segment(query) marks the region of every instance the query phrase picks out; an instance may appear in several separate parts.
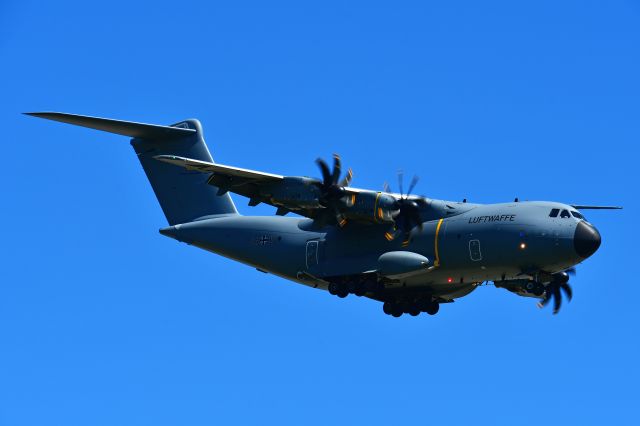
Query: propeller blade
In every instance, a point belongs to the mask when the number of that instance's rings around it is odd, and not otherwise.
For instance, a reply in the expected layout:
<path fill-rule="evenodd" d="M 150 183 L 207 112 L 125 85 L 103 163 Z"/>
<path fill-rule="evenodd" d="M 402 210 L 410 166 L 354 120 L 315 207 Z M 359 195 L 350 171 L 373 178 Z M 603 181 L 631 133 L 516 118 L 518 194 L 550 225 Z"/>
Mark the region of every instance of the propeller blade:
<path fill-rule="evenodd" d="M 396 237 L 396 235 L 397 231 L 392 228 L 392 229 L 386 232 L 385 232 L 384 236 L 387 240 L 388 241 L 393 241 Z"/>
<path fill-rule="evenodd" d="M 320 167 L 323 178 L 323 186 L 327 187 L 327 186 L 331 185 L 331 180 L 332 176 L 328 166 L 326 162 L 323 159 L 319 158 L 316 160 L 316 164 Z"/>
<path fill-rule="evenodd" d="M 562 297 L 560 291 L 559 286 L 554 286 L 552 292 L 554 300 L 554 306 L 553 315 L 557 314 L 561 306 L 562 302 Z"/>
<path fill-rule="evenodd" d="M 349 186 L 351 182 L 353 177 L 353 173 L 351 168 L 349 168 L 346 175 L 340 183 L 341 188 L 342 187 L 346 187 Z"/>
<path fill-rule="evenodd" d="M 537 306 L 540 308 L 544 308 L 548 303 L 551 297 L 550 298 L 550 293 L 546 289 L 544 298 L 539 302 L 538 302 Z"/>
<path fill-rule="evenodd" d="M 412 192 L 419 180 L 419 177 L 416 175 L 414 175 L 407 191 L 407 196 L 409 196 Z"/>
<path fill-rule="evenodd" d="M 569 301 L 573 300 L 572 299 L 572 289 L 568 283 L 562 283 L 560 286 L 561 290 L 562 289 L 566 296 Z"/>
<path fill-rule="evenodd" d="M 339 155 L 338 154 L 334 154 L 333 156 L 334 160 L 334 164 L 332 178 L 332 184 L 337 184 L 341 173 L 341 160 Z"/>
<path fill-rule="evenodd" d="M 400 198 L 396 198 L 389 210 L 390 216 L 393 218 L 395 227 L 394 238 L 402 234 L 404 237 L 403 245 L 408 245 L 410 241 L 410 233 L 417 226 L 421 231 L 423 228 L 422 218 L 420 213 L 420 205 L 425 205 L 424 200 L 420 200 L 420 204 L 416 200 L 408 198 L 410 194 L 418 183 L 418 176 L 413 177 L 408 188 L 408 192 L 405 194 L 403 185 L 404 173 L 401 168 L 398 172 L 398 182 Z M 390 194 L 391 188 L 386 181 L 383 186 L 383 191 Z M 389 241 L 393 239 L 387 236 L 392 234 L 388 231 L 385 235 Z"/>
<path fill-rule="evenodd" d="M 423 229 L 423 225 L 419 210 L 416 204 L 414 209 L 413 207 L 412 207 L 409 214 L 414 225 L 415 226 L 419 227 L 421 231 Z"/>

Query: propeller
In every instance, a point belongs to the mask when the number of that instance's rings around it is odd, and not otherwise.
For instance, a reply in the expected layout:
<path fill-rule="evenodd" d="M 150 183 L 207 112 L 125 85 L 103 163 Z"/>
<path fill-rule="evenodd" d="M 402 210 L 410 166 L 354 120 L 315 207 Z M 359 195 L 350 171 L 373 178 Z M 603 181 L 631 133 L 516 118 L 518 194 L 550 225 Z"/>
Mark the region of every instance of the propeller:
<path fill-rule="evenodd" d="M 423 227 L 419 203 L 423 199 L 410 199 L 409 197 L 419 180 L 418 176 L 413 176 L 406 194 L 404 193 L 403 188 L 404 175 L 401 169 L 398 173 L 398 179 L 400 198 L 395 201 L 393 208 L 395 211 L 392 215 L 394 219 L 394 223 L 395 233 L 386 233 L 393 238 L 386 237 L 391 240 L 395 238 L 398 234 L 403 234 L 408 245 L 410 233 L 417 226 L 421 231 Z M 384 187 L 384 192 L 391 192 L 389 185 L 385 182 Z"/>
<path fill-rule="evenodd" d="M 323 159 L 319 158 L 315 161 L 321 171 L 322 177 L 322 181 L 318 183 L 320 191 L 320 204 L 333 210 L 339 224 L 343 225 L 347 222 L 340 213 L 340 202 L 346 194 L 344 187 L 349 185 L 353 177 L 353 172 L 349 168 L 344 178 L 340 180 L 341 171 L 342 169 L 340 155 L 334 154 L 333 171 Z"/>
<path fill-rule="evenodd" d="M 545 288 L 544 296 L 542 301 L 538 303 L 538 307 L 542 308 L 546 306 L 552 298 L 554 302 L 554 306 L 553 315 L 558 313 L 562 303 L 562 292 L 570 302 L 572 298 L 572 288 L 568 283 L 570 275 L 575 275 L 577 271 L 573 267 L 564 271 L 552 275 L 552 280 Z"/>

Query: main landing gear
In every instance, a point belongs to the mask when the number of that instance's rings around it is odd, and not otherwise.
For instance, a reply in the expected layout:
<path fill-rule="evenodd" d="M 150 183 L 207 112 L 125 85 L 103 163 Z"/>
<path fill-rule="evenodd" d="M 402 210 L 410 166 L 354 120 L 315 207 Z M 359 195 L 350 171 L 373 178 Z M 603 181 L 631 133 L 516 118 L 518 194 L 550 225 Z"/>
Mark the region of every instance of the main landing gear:
<path fill-rule="evenodd" d="M 383 307 L 383 311 L 387 314 L 397 318 L 406 313 L 412 316 L 418 316 L 422 311 L 430 315 L 435 315 L 439 310 L 439 303 L 429 297 L 413 301 L 405 300 L 392 300 L 384 302 Z"/>
<path fill-rule="evenodd" d="M 362 277 L 364 278 L 348 280 L 337 282 L 334 281 L 329 283 L 328 290 L 330 294 L 343 298 L 351 294 L 353 294 L 359 297 L 363 296 L 368 292 L 375 292 L 384 289 L 384 286 L 372 277 Z"/>
<path fill-rule="evenodd" d="M 373 293 L 376 300 L 387 299 L 383 304 L 383 310 L 385 314 L 395 317 L 399 317 L 405 314 L 416 316 L 423 312 L 434 316 L 439 310 L 440 303 L 433 299 L 431 295 L 389 295 L 385 293 L 383 283 L 378 281 L 376 276 L 361 276 L 359 277 L 350 277 L 346 279 L 331 281 L 328 286 L 328 292 L 333 295 L 344 298 L 351 294 L 358 296 L 363 296 L 368 293 Z"/>
<path fill-rule="evenodd" d="M 328 290 L 331 295 L 335 295 L 341 298 L 343 298 L 347 297 L 349 293 L 349 289 L 345 283 L 341 283 L 331 282 L 328 287 Z"/>

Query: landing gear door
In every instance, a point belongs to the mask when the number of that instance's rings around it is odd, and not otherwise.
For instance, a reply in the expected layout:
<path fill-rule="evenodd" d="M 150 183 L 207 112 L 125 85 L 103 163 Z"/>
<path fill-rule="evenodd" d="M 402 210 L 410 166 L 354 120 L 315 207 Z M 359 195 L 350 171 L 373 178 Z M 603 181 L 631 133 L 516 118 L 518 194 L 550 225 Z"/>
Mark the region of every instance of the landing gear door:
<path fill-rule="evenodd" d="M 315 266 L 319 263 L 319 241 L 315 240 L 316 241 L 308 241 L 306 245 L 306 268 L 309 269 Z"/>

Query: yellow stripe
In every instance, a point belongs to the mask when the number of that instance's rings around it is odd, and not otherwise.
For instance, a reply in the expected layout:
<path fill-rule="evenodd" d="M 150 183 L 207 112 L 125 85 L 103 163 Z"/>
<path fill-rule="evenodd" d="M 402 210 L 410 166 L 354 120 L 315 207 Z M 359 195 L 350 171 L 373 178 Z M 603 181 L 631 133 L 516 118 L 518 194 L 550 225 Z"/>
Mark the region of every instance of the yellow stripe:
<path fill-rule="evenodd" d="M 440 266 L 440 261 L 438 243 L 438 239 L 439 233 L 443 220 L 444 219 L 440 219 L 437 224 L 435 235 L 435 259 L 434 264 L 435 268 Z"/>
<path fill-rule="evenodd" d="M 376 216 L 378 201 L 381 195 L 381 192 L 378 192 L 376 196 L 375 202 L 374 204 L 373 215 L 377 222 L 377 218 Z"/>

